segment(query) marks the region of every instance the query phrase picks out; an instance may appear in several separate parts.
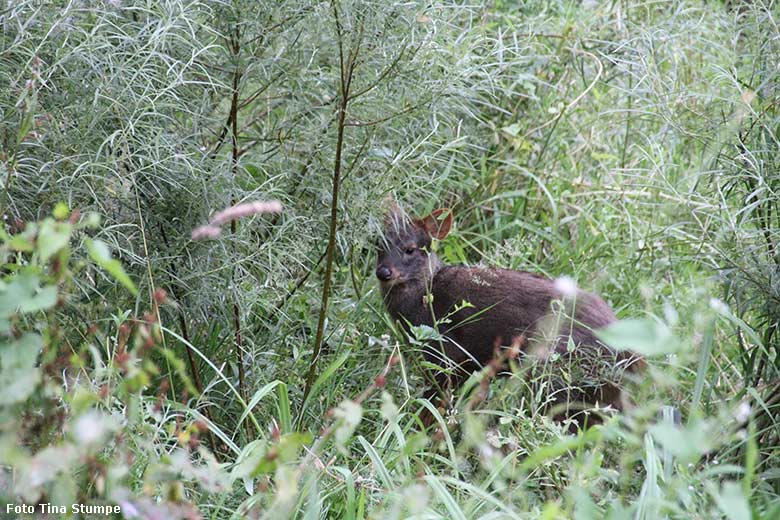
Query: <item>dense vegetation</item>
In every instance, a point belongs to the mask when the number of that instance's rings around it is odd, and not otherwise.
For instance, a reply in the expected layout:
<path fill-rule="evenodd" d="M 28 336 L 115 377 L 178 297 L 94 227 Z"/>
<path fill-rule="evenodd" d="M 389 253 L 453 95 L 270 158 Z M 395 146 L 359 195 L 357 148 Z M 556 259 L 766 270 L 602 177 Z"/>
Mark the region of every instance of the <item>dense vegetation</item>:
<path fill-rule="evenodd" d="M 3 216 L 0 303 L 0 496 L 9 504 L 119 505 L 126 517 L 283 518 L 778 518 L 780 514 L 780 121 L 780 12 L 775 2 L 497 1 L 483 6 L 457 3 L 279 0 L 124 0 L 52 2 L 10 0 L 0 3 L 0 210 Z M 419 421 L 424 383 L 418 341 L 405 337 L 386 317 L 373 272 L 382 213 L 393 198 L 415 213 L 451 206 L 457 226 L 436 248 L 444 261 L 501 266 L 569 277 L 609 300 L 622 321 L 612 339 L 648 354 L 649 370 L 632 387 L 636 408 L 577 435 L 544 415 L 545 394 L 532 390 L 520 365 L 508 379 L 477 373 L 427 433 Z M 282 211 L 232 220 L 212 239 L 193 240 L 191 233 L 227 206 L 259 200 L 280 200 Z"/>

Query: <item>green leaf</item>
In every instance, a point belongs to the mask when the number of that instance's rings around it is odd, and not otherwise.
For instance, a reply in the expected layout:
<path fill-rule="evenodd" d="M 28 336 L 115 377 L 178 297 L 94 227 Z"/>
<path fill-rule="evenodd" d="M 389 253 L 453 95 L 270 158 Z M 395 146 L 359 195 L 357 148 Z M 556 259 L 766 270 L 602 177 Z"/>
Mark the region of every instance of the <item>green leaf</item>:
<path fill-rule="evenodd" d="M 57 290 L 56 286 L 48 286 L 40 289 L 37 294 L 34 295 L 22 302 L 19 310 L 23 313 L 28 313 L 51 308 L 56 304 L 57 298 Z"/>
<path fill-rule="evenodd" d="M 243 422 L 251 413 L 255 406 L 278 385 L 282 382 L 277 380 L 267 384 L 256 392 L 255 393 L 241 415 L 235 426 L 236 432 Z"/>
<path fill-rule="evenodd" d="M 720 493 L 715 493 L 714 498 L 719 508 L 729 520 L 743 520 L 751 518 L 750 508 L 747 500 L 739 484 L 735 482 L 726 482 L 721 489 Z"/>
<path fill-rule="evenodd" d="M 431 489 L 443 504 L 447 511 L 449 518 L 459 520 L 466 520 L 466 516 L 454 498 L 436 476 L 432 475 L 426 475 L 425 479 Z"/>
<path fill-rule="evenodd" d="M 410 326 L 410 332 L 413 337 L 412 341 L 416 343 L 426 343 L 430 341 L 444 341 L 445 339 L 443 335 L 439 333 L 436 329 L 427 325 Z"/>
<path fill-rule="evenodd" d="M 0 285 L 0 318 L 6 318 L 17 312 L 30 313 L 51 308 L 56 304 L 57 296 L 57 290 L 55 286 L 39 287 L 40 279 L 35 275 L 28 273 L 22 273 L 12 277 L 10 282 Z"/>
<path fill-rule="evenodd" d="M 260 475 L 273 473 L 280 464 L 291 462 L 297 459 L 300 448 L 312 441 L 312 437 L 310 433 L 300 433 L 296 432 L 282 436 L 275 445 L 268 447 L 264 452 L 262 457 L 258 460 L 251 473 L 252 478 Z"/>
<path fill-rule="evenodd" d="M 16 340 L 0 344 L 0 389 L 0 405 L 9 405 L 24 401 L 32 394 L 40 379 L 40 372 L 35 366 L 38 355 L 43 346 L 43 340 L 38 334 L 28 333 Z"/>
<path fill-rule="evenodd" d="M 247 444 L 241 451 L 237 458 L 236 462 L 233 466 L 231 473 L 232 478 L 237 479 L 241 479 L 251 476 L 265 455 L 268 449 L 268 441 L 264 439 L 258 439 Z"/>
<path fill-rule="evenodd" d="M 70 240 L 72 226 L 68 223 L 64 222 L 58 222 L 51 219 L 46 219 L 41 224 L 39 229 L 36 243 L 37 249 L 42 261 L 46 262 L 63 248 L 67 246 Z"/>
<path fill-rule="evenodd" d="M 291 462 L 297 459 L 298 453 L 303 446 L 312 442 L 312 435 L 308 432 L 296 432 L 281 436 L 276 446 L 278 461 L 284 463 Z"/>
<path fill-rule="evenodd" d="M 649 319 L 628 319 L 619 321 L 601 329 L 594 331 L 598 338 L 611 347 L 618 350 L 629 350 L 647 356 L 655 356 L 675 353 L 680 350 L 680 343 L 672 334 L 670 330 L 665 324 Z"/>
<path fill-rule="evenodd" d="M 361 406 L 353 401 L 349 400 L 344 400 L 334 411 L 334 416 L 340 420 L 334 434 L 337 449 L 343 454 L 347 455 L 346 443 L 351 437 L 361 420 L 363 411 Z"/>
<path fill-rule="evenodd" d="M 292 432 L 292 420 L 288 389 L 286 384 L 280 382 L 279 386 L 277 386 L 277 409 L 278 413 L 280 430 L 284 434 Z"/>
<path fill-rule="evenodd" d="M 8 245 L 12 250 L 22 252 L 32 252 L 34 249 L 34 244 L 30 237 L 26 232 L 22 234 L 14 235 L 7 240 Z"/>
<path fill-rule="evenodd" d="M 376 450 L 363 436 L 359 436 L 358 440 L 371 460 L 375 470 L 379 478 L 386 489 L 394 489 L 394 484 L 391 475 L 382 458 Z"/>
<path fill-rule="evenodd" d="M 512 137 L 517 137 L 520 132 L 522 128 L 520 124 L 518 123 L 514 123 L 507 126 L 501 128 L 501 130 L 505 132 Z"/>
<path fill-rule="evenodd" d="M 658 423 L 650 427 L 649 432 L 660 445 L 675 457 L 687 462 L 693 461 L 714 448 L 713 441 L 714 433 L 710 424 L 704 421 L 694 421 L 685 426 L 678 426 L 669 422 Z"/>
<path fill-rule="evenodd" d="M 94 240 L 86 239 L 86 246 L 90 256 L 94 262 L 110 274 L 112 277 L 123 285 L 135 296 L 138 292 L 136 286 L 124 270 L 121 264 L 118 260 L 112 258 L 108 246 L 103 242 L 99 240 Z"/>
<path fill-rule="evenodd" d="M 330 378 L 334 376 L 341 367 L 349 358 L 351 353 L 347 350 L 331 363 L 328 366 L 317 378 L 312 387 L 307 399 L 303 404 L 304 411 L 309 401 L 315 398 L 315 396 L 319 395 L 319 390 Z"/>

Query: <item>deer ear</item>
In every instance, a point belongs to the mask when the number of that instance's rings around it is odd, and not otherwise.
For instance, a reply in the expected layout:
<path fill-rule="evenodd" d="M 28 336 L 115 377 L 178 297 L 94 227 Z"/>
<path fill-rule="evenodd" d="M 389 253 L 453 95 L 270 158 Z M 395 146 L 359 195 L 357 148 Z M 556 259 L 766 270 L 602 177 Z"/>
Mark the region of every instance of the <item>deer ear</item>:
<path fill-rule="evenodd" d="M 447 208 L 440 208 L 435 210 L 429 215 L 417 221 L 418 225 L 421 227 L 432 237 L 440 240 L 446 237 L 449 233 L 451 229 L 453 220 L 453 215 L 451 209 Z M 439 218 L 446 212 L 446 217 L 443 219 Z"/>

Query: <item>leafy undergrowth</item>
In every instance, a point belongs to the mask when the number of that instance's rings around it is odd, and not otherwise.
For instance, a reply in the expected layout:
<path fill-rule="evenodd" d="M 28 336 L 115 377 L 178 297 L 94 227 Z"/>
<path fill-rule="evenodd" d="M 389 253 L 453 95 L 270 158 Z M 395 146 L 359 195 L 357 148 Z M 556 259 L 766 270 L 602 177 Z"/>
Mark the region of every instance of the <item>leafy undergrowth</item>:
<path fill-rule="evenodd" d="M 665 354 L 669 362 L 656 362 L 631 385 L 636 406 L 578 434 L 569 434 L 568 424 L 555 423 L 542 411 L 547 400 L 544 385 L 531 385 L 515 361 L 507 381 L 494 380 L 488 370 L 473 375 L 448 411 L 436 409 L 427 401 L 409 397 L 398 404 L 386 388 L 404 384 L 408 362 L 402 347 L 385 336 L 374 345 L 387 361 L 367 388 L 329 411 L 319 432 L 294 427 L 287 385 L 279 379 L 264 386 L 246 403 L 218 366 L 213 368 L 245 410 L 229 430 L 210 421 L 207 411 L 193 408 L 187 393 L 195 392 L 184 363 L 166 347 L 158 310 L 169 303 L 163 290 L 154 291 L 152 308 L 140 317 L 118 312 L 106 320 L 82 323 L 68 333 L 58 311 L 65 306 L 89 305 L 89 296 L 74 292 L 73 277 L 91 277 L 103 269 L 134 293 L 137 289 L 104 243 L 89 238 L 99 219 L 93 215 L 84 217 L 60 204 L 52 216 L 3 239 L 4 269 L 0 307 L 2 311 L 2 458 L 15 471 L 3 473 L 7 503 L 79 504 L 96 507 L 117 506 L 126 517 L 319 517 L 325 514 L 343 518 L 513 517 L 635 518 L 684 517 L 775 518 L 780 509 L 771 487 L 772 469 L 758 451 L 757 414 L 747 402 L 708 403 L 706 414 L 698 387 L 683 424 L 675 424 L 675 401 L 666 401 L 698 357 L 694 345 L 712 345 L 715 324 L 739 322 L 719 300 L 696 314 L 705 327 L 704 336 L 688 337 L 671 310 L 664 319 L 624 320 L 601 334 L 609 343 L 655 356 Z M 237 432 L 248 423 L 258 432 L 255 440 L 237 446 Z M 417 416 L 424 409 L 430 410 L 438 423 L 426 432 Z M 324 385 L 344 360 L 336 360 L 319 378 L 317 386 Z M 275 410 L 270 421 L 262 423 L 254 412 L 261 405 Z M 172 387 L 184 388 L 177 399 Z"/>

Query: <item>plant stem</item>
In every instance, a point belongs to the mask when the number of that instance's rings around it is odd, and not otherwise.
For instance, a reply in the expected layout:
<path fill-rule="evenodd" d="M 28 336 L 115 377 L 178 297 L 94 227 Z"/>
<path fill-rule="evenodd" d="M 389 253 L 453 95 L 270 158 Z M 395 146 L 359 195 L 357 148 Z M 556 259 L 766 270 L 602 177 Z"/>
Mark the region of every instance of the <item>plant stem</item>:
<path fill-rule="evenodd" d="M 333 266 L 335 253 L 338 213 L 338 199 L 341 179 L 342 159 L 346 121 L 347 108 L 350 97 L 349 91 L 355 64 L 359 42 L 355 46 L 345 60 L 342 44 L 343 39 L 337 6 L 333 2 L 333 11 L 336 24 L 340 61 L 340 99 L 338 111 L 337 136 L 332 180 L 330 222 L 328 244 L 326 252 L 324 280 L 316 335 L 310 365 L 306 378 L 302 401 L 296 421 L 300 428 L 306 401 L 316 378 L 317 370 L 317 365 L 321 351 L 324 335 L 324 328 L 331 287 Z"/>
<path fill-rule="evenodd" d="M 231 154 L 231 171 L 234 181 L 238 176 L 239 147 L 238 140 L 238 112 L 239 108 L 241 75 L 240 62 L 241 41 L 238 26 L 236 26 L 231 37 L 230 45 L 233 55 L 235 68 L 232 80 L 232 94 L 230 110 L 231 138 L 232 149 Z M 238 369 L 239 389 L 242 398 L 246 403 L 247 397 L 246 378 L 243 355 L 244 354 L 239 303 L 233 298 L 232 310 L 234 329 L 234 342 L 236 350 L 236 360 Z M 246 420 L 245 425 L 247 438 L 251 438 L 253 434 L 251 422 Z M 237 229 L 237 222 L 234 218 L 230 224 L 231 235 L 235 236 Z M 235 285 L 235 266 L 232 275 L 232 285 Z M 235 205 L 238 201 L 232 196 L 231 205 Z"/>

